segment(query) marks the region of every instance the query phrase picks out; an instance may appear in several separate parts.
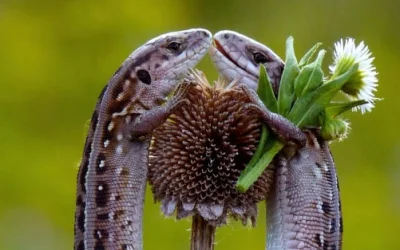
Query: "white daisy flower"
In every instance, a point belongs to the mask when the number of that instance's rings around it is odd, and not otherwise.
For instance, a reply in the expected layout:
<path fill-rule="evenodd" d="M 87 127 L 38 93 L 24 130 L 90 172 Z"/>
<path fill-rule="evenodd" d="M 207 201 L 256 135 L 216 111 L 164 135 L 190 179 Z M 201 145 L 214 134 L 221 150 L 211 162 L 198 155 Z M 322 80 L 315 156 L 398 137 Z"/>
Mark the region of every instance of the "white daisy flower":
<path fill-rule="evenodd" d="M 348 81 L 343 87 L 342 90 L 350 100 L 359 100 L 363 99 L 369 103 L 353 108 L 353 111 L 360 109 L 362 113 L 369 111 L 373 108 L 376 100 L 379 100 L 374 95 L 378 82 L 376 69 L 372 63 L 374 59 L 371 54 L 367 46 L 362 41 L 357 47 L 353 38 L 349 38 L 344 41 L 342 39 L 335 43 L 334 58 L 334 63 L 329 68 L 333 78 L 341 75 L 349 70 L 354 64 L 358 63 L 359 67 L 357 71 Z"/>

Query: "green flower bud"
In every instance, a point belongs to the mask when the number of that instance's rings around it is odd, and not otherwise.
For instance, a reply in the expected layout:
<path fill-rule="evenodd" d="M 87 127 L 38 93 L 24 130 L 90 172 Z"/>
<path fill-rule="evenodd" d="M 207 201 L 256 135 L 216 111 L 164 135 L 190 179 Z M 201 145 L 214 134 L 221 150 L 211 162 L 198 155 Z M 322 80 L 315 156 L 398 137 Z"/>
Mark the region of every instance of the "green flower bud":
<path fill-rule="evenodd" d="M 326 116 L 323 124 L 321 130 L 321 134 L 324 139 L 328 141 L 335 140 L 341 140 L 347 137 L 348 132 L 350 129 L 349 123 L 339 118 L 331 118 L 330 116 Z"/>

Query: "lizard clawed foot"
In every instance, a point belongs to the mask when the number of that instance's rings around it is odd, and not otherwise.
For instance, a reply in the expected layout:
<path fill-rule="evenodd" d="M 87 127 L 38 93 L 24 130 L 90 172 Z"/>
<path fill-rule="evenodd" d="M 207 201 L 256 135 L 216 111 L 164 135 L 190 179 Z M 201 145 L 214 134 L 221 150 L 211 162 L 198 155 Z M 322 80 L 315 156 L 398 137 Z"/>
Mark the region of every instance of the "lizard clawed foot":
<path fill-rule="evenodd" d="M 131 126 L 131 130 L 130 135 L 136 140 L 142 141 L 150 138 L 153 131 L 159 126 L 173 113 L 183 105 L 189 105 L 190 103 L 186 96 L 188 95 L 190 88 L 197 84 L 189 82 L 185 82 L 180 84 L 175 93 L 175 94 L 165 105 L 156 107 L 138 116 L 135 121 Z"/>
<path fill-rule="evenodd" d="M 242 88 L 245 93 L 248 97 L 252 103 L 247 104 L 244 108 L 257 113 L 265 124 L 283 141 L 286 143 L 299 145 L 300 146 L 305 146 L 306 142 L 306 137 L 304 133 L 294 124 L 289 120 L 284 117 L 269 110 L 268 110 L 255 92 L 246 86 L 243 85 Z"/>
<path fill-rule="evenodd" d="M 191 88 L 196 86 L 197 85 L 195 82 L 189 81 L 185 81 L 180 84 L 175 92 L 174 96 L 169 100 L 165 106 L 167 112 L 171 114 L 184 105 L 190 105 L 190 101 L 185 97 L 188 95 L 189 91 Z"/>

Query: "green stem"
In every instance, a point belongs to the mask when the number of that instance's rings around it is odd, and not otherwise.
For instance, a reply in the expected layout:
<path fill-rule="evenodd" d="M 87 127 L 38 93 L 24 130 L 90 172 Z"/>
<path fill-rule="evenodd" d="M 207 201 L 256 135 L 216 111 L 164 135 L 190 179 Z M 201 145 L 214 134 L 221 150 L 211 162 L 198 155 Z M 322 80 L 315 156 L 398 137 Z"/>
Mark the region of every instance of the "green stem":
<path fill-rule="evenodd" d="M 276 140 L 272 142 L 272 146 L 263 154 L 259 160 L 254 166 L 246 168 L 241 174 L 238 181 L 236 186 L 239 191 L 241 192 L 245 192 L 261 175 L 266 168 L 272 161 L 275 156 L 284 146 L 285 145 L 281 142 Z"/>
<path fill-rule="evenodd" d="M 266 125 L 263 124 L 262 127 L 261 137 L 256 150 L 250 161 L 247 165 L 246 168 L 251 168 L 257 163 L 261 156 L 264 152 L 265 144 L 267 139 L 268 133 L 268 131 Z"/>

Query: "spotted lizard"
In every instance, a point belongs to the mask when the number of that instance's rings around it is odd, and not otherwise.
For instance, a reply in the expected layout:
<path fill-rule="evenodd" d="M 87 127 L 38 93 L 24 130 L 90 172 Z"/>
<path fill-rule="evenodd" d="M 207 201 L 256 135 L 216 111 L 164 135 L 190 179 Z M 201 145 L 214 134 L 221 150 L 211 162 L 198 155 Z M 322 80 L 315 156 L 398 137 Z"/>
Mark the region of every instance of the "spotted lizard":
<path fill-rule="evenodd" d="M 92 118 L 85 144 L 77 181 L 77 193 L 75 223 L 75 237 L 74 250 L 81 250 L 103 249 L 112 250 L 139 250 L 143 249 L 142 236 L 142 224 L 144 197 L 147 177 L 147 158 L 151 132 L 165 120 L 171 112 L 184 103 L 185 87 L 179 88 L 175 96 L 168 101 L 167 98 L 181 82 L 187 73 L 207 52 L 212 39 L 211 33 L 204 29 L 191 29 L 182 31 L 167 33 L 152 39 L 136 50 L 125 60 L 109 81 L 99 96 Z"/>
<path fill-rule="evenodd" d="M 273 188 L 267 199 L 267 237 L 266 250 L 292 250 L 299 249 L 322 250 L 340 250 L 342 246 L 342 236 L 343 228 L 340 197 L 338 180 L 333 159 L 329 149 L 328 143 L 319 136 L 318 129 L 305 129 L 304 133 L 308 139 L 304 147 L 288 146 L 275 158 L 273 164 L 276 164 L 277 170 Z M 248 37 L 233 31 L 224 30 L 215 34 L 210 51 L 213 62 L 220 73 L 230 81 L 239 78 L 241 83 L 252 90 L 254 96 L 257 87 L 259 75 L 259 65 L 263 64 L 266 68 L 273 90 L 277 96 L 280 80 L 284 67 L 284 62 L 270 49 L 264 45 Z M 264 107 L 264 112 L 269 111 Z"/>

